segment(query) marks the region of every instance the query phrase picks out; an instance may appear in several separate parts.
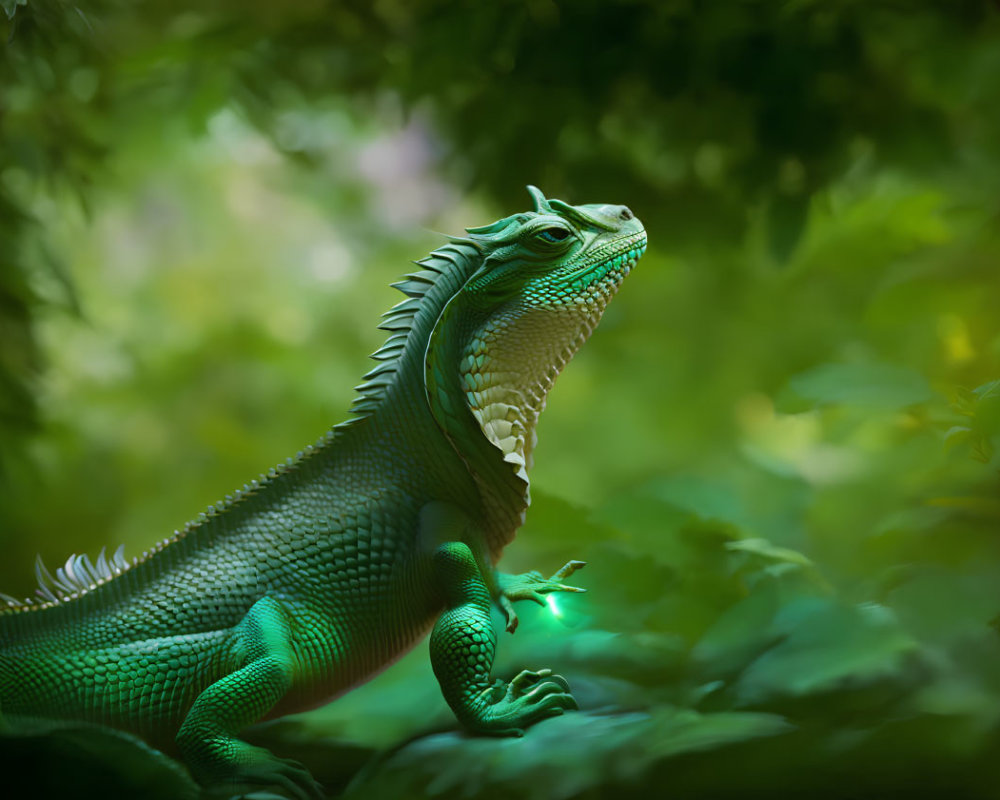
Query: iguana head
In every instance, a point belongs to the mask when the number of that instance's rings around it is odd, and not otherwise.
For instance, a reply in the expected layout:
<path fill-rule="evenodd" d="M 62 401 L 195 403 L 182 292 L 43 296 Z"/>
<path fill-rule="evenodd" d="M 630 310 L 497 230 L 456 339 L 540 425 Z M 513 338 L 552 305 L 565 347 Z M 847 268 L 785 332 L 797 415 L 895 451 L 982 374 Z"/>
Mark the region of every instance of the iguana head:
<path fill-rule="evenodd" d="M 487 438 L 523 478 L 530 462 L 535 423 L 555 378 L 596 326 L 606 306 L 647 247 L 644 227 L 626 206 L 593 204 L 576 206 L 545 198 L 536 187 L 529 187 L 536 209 L 467 231 L 482 256 L 477 268 L 449 303 L 438 331 L 460 341 L 458 368 L 465 400 Z M 432 407 L 436 405 L 432 385 L 435 379 L 428 373 Z M 433 344 L 428 353 L 428 369 L 434 368 Z"/>
<path fill-rule="evenodd" d="M 597 318 L 646 247 L 645 228 L 626 206 L 593 204 L 574 206 L 556 199 L 548 200 L 536 187 L 528 186 L 536 211 L 509 216 L 487 226 L 467 229 L 472 238 L 484 251 L 483 264 L 462 290 L 469 302 L 491 313 L 501 312 L 505 316 L 531 310 L 577 311 L 583 316 Z"/>

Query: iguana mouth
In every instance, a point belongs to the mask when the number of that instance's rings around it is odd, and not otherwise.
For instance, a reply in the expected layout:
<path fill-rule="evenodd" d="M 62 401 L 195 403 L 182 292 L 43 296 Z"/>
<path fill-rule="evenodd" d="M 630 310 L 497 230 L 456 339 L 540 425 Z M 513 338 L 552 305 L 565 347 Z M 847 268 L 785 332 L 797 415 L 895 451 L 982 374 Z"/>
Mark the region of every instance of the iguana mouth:
<path fill-rule="evenodd" d="M 647 241 L 646 233 L 643 231 L 615 240 L 606 244 L 597 255 L 565 276 L 564 280 L 569 290 L 582 291 L 595 284 L 602 289 L 607 283 L 617 288 L 645 252 Z M 618 253 L 608 260 L 607 250 Z"/>

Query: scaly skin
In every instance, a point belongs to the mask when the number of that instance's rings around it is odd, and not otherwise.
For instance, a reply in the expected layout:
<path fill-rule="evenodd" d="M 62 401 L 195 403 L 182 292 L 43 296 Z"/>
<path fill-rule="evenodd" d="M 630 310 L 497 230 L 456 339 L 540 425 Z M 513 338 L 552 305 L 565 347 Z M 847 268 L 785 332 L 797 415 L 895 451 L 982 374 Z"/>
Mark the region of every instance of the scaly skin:
<path fill-rule="evenodd" d="M 597 324 L 606 304 L 646 246 L 643 227 L 624 206 L 570 206 L 530 188 L 537 209 L 472 230 L 417 263 L 421 269 L 396 285 L 409 297 L 387 313 L 381 327 L 391 331 L 353 409 L 356 415 L 289 463 L 229 498 L 132 565 L 72 558 L 55 579 L 40 574 L 42 602 L 11 602 L 0 613 L 0 711 L 7 722 L 35 719 L 85 720 L 132 731 L 167 751 L 178 751 L 200 782 L 230 789 L 271 786 L 301 798 L 321 793 L 304 768 L 240 741 L 238 732 L 253 722 L 320 705 L 370 677 L 409 649 L 431 629 L 431 658 L 445 698 L 464 727 L 487 734 L 520 734 L 528 725 L 576 707 L 566 681 L 549 670 L 525 671 L 509 683 L 491 681 L 496 638 L 490 622 L 490 603 L 500 604 L 511 632 L 518 622 L 511 602 L 527 599 L 541 603 L 550 591 L 580 591 L 563 583 L 583 562 L 571 562 L 552 577 L 502 575 L 494 565 L 526 513 L 535 422 L 558 372 Z"/>

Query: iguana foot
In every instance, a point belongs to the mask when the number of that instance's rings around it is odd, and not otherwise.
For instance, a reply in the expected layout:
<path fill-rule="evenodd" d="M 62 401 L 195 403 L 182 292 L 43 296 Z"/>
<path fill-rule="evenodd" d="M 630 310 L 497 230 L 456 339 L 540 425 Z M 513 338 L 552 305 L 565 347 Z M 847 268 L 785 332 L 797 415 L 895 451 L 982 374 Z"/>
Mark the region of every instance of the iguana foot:
<path fill-rule="evenodd" d="M 265 787 L 276 789 L 281 797 L 287 797 L 296 800 L 321 800 L 327 796 L 303 764 L 293 760 L 277 758 L 264 749 L 247 746 L 242 756 L 252 756 L 252 760 L 235 767 L 230 775 L 209 789 L 209 796 L 222 796 L 230 798 L 259 797 L 270 796 L 270 793 L 259 791 Z"/>
<path fill-rule="evenodd" d="M 278 790 L 282 796 L 293 798 L 297 800 L 321 800 L 326 797 L 323 789 L 304 766 L 297 761 L 286 758 L 277 758 L 261 748 L 253 748 L 256 757 L 252 763 L 240 765 L 225 783 L 231 797 L 234 789 L 238 792 L 237 797 L 244 797 L 246 792 L 254 792 L 264 787 L 270 787 Z"/>
<path fill-rule="evenodd" d="M 512 633 L 516 630 L 519 621 L 512 603 L 521 600 L 530 600 L 544 606 L 547 594 L 558 591 L 583 593 L 586 589 L 566 585 L 561 582 L 585 566 L 586 562 L 574 560 L 568 562 L 549 579 L 545 579 L 540 572 L 535 571 L 515 575 L 504 573 L 498 573 L 499 595 L 498 602 L 505 616 L 507 632 Z"/>
<path fill-rule="evenodd" d="M 577 710 L 578 706 L 571 694 L 569 684 L 562 676 L 555 674 L 549 668 L 536 671 L 524 670 L 507 684 L 500 680 L 481 692 L 474 705 L 478 707 L 474 717 L 465 719 L 465 725 L 477 732 L 499 736 L 523 736 L 525 728 L 545 718 L 562 715 L 566 710 Z"/>

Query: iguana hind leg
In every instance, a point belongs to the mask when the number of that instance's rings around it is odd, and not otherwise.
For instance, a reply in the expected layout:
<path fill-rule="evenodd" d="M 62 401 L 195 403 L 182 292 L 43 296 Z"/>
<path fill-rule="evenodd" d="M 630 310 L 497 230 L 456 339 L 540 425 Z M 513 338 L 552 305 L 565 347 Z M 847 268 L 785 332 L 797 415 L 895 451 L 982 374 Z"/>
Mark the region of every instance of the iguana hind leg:
<path fill-rule="evenodd" d="M 562 714 L 565 710 L 577 708 L 566 680 L 548 670 L 524 671 L 507 684 L 500 681 L 492 683 L 490 678 L 495 652 L 496 638 L 490 617 L 490 594 L 470 549 L 463 543 L 452 542 L 440 546 L 434 554 L 436 573 L 446 599 L 446 608 L 433 629 L 430 642 L 432 666 L 446 700 L 462 724 L 471 730 L 494 735 L 521 735 L 526 727 L 545 718 Z"/>
<path fill-rule="evenodd" d="M 324 796 L 319 786 L 299 762 L 277 758 L 265 749 L 253 746 L 237 738 L 238 731 L 258 721 L 281 700 L 292 685 L 294 664 L 288 615 L 277 600 L 266 596 L 255 603 L 235 630 L 234 650 L 239 668 L 207 687 L 196 699 L 177 735 L 177 744 L 196 778 L 206 785 L 229 789 L 267 786 L 278 787 L 295 798 L 320 798 Z"/>

